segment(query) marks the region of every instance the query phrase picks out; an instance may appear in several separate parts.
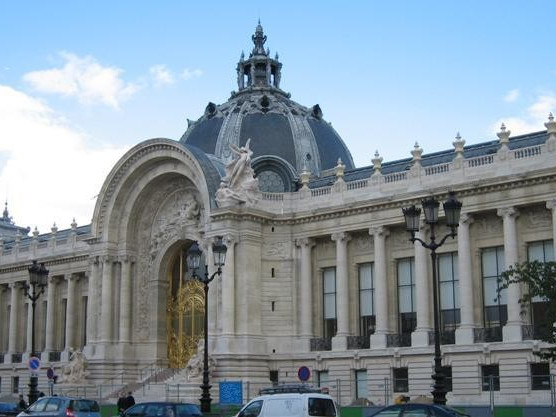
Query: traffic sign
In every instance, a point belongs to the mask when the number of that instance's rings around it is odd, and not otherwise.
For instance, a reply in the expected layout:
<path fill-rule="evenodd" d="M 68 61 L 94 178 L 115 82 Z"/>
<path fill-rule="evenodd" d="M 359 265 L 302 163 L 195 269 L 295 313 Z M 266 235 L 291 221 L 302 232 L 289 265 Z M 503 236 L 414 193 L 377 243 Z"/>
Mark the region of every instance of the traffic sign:
<path fill-rule="evenodd" d="M 33 356 L 29 358 L 28 363 L 28 367 L 30 371 L 35 372 L 39 370 L 41 366 L 41 362 L 40 358 L 36 357 L 37 356 Z"/>
<path fill-rule="evenodd" d="M 305 366 L 301 366 L 298 370 L 298 377 L 300 380 L 304 382 L 308 380 L 309 379 L 311 374 L 309 368 Z"/>

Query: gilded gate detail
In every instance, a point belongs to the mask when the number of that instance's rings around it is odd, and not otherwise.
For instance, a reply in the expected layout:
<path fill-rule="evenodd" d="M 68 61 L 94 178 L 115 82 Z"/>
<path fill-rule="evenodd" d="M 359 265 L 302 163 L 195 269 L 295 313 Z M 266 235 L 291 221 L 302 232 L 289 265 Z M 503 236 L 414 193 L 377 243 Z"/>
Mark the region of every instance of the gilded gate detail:
<path fill-rule="evenodd" d="M 184 368 L 190 359 L 197 351 L 198 340 L 203 337 L 204 315 L 204 293 L 202 284 L 196 280 L 192 279 L 186 274 L 185 255 L 185 250 L 182 250 L 174 265 L 169 281 L 167 313 L 168 356 L 170 368 Z"/>

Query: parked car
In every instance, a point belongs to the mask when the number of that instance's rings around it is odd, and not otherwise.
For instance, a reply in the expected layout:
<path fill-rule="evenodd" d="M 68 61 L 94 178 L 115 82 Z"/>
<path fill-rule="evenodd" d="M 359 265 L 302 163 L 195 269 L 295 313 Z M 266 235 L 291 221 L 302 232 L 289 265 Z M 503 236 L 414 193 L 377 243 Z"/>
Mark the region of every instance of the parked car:
<path fill-rule="evenodd" d="M 17 417 L 101 417 L 98 403 L 94 400 L 79 398 L 56 396 L 44 397 L 40 398 L 26 409 L 19 413 Z"/>
<path fill-rule="evenodd" d="M 124 411 L 121 415 L 123 417 L 202 417 L 202 414 L 199 408 L 196 404 L 171 402 L 146 402 L 142 403 L 138 403 Z"/>
<path fill-rule="evenodd" d="M 371 417 L 470 417 L 469 415 L 450 407 L 431 404 L 424 404 L 410 403 L 408 404 L 403 404 L 387 406 L 376 413 L 371 415 Z"/>
<path fill-rule="evenodd" d="M 0 417 L 10 417 L 17 416 L 18 413 L 19 415 L 20 410 L 17 403 L 11 403 L 4 402 L 0 403 Z"/>
<path fill-rule="evenodd" d="M 333 399 L 329 395 L 320 393 L 315 389 L 293 389 L 280 387 L 262 390 L 260 394 L 267 394 L 256 397 L 247 403 L 239 412 L 235 417 L 266 417 L 270 416 L 293 417 L 335 417 L 340 415 Z"/>

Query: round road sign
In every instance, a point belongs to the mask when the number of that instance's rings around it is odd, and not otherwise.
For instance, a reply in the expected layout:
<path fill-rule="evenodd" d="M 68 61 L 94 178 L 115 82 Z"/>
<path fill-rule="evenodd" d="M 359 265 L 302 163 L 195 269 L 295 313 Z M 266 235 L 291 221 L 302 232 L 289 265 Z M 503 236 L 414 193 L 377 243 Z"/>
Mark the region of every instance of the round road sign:
<path fill-rule="evenodd" d="M 310 373 L 311 375 L 309 368 L 305 366 L 301 366 L 298 370 L 298 377 L 301 381 L 305 382 L 306 381 L 310 378 Z"/>
<path fill-rule="evenodd" d="M 30 357 L 28 361 L 28 366 L 29 370 L 34 371 L 40 370 L 41 364 L 40 358 L 33 356 L 34 357 Z"/>

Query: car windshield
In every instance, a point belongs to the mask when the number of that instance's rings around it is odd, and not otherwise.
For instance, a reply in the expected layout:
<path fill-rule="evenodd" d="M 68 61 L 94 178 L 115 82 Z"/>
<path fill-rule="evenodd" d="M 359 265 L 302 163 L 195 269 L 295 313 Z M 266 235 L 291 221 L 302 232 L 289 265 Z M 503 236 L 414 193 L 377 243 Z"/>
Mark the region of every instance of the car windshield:
<path fill-rule="evenodd" d="M 449 413 L 451 415 L 455 417 L 469 417 L 469 415 L 465 413 L 460 411 L 453 408 L 444 406 L 445 407 L 439 407 L 441 408 L 445 411 Z"/>
<path fill-rule="evenodd" d="M 99 407 L 97 402 L 92 400 L 82 399 L 78 399 L 80 400 L 72 400 L 70 404 L 70 409 L 80 412 L 97 412 L 99 411 Z"/>
<path fill-rule="evenodd" d="M 308 403 L 309 415 L 311 416 L 336 417 L 336 412 L 333 401 L 327 398 L 319 398 L 313 397 L 308 399 Z"/>
<path fill-rule="evenodd" d="M 197 405 L 193 404 L 180 404 L 176 406 L 176 407 L 178 415 L 177 417 L 188 417 L 192 416 L 197 417 L 203 416 L 199 409 Z"/>

